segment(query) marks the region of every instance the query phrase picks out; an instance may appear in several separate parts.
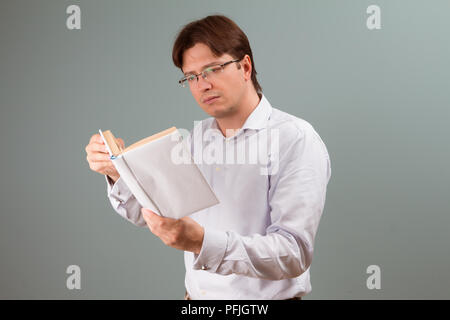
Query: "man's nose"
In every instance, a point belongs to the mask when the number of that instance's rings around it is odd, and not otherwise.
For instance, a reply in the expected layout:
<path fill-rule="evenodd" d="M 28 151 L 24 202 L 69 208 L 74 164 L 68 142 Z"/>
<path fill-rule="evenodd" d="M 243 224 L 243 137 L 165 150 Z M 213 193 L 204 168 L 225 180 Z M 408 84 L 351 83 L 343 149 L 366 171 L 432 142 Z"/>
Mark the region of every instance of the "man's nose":
<path fill-rule="evenodd" d="M 207 80 L 209 79 L 202 78 L 204 77 L 200 75 L 199 77 L 198 75 L 197 86 L 198 90 L 202 90 L 202 91 L 211 89 L 212 87 L 211 83 Z"/>

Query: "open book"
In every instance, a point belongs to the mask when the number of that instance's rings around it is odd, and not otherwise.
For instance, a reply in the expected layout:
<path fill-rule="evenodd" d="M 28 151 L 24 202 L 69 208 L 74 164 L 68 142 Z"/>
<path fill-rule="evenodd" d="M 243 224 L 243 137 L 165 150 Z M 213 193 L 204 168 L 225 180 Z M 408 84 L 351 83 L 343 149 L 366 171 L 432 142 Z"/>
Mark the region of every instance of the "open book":
<path fill-rule="evenodd" d="M 185 154 L 191 155 L 187 148 L 181 135 L 174 126 L 168 129 L 141 140 L 122 150 L 116 142 L 114 136 L 109 130 L 104 132 L 99 130 L 107 148 L 112 162 L 125 183 L 142 207 L 148 208 L 162 216 L 178 219 L 203 209 L 216 205 L 219 201 L 198 167 L 193 161 L 186 162 L 174 161 L 174 150 L 182 150 Z"/>

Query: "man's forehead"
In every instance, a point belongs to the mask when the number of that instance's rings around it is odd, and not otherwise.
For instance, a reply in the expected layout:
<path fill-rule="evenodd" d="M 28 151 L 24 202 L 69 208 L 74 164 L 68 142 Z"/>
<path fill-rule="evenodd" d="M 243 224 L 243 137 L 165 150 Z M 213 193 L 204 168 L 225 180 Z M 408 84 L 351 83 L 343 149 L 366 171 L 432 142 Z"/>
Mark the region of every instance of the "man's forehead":
<path fill-rule="evenodd" d="M 217 65 L 222 63 L 222 61 L 214 59 L 212 59 L 214 60 L 197 68 L 194 67 L 190 68 L 189 67 L 187 68 L 191 70 L 186 70 L 182 69 L 185 74 L 195 74 L 200 72 L 206 68 L 210 66 Z"/>
<path fill-rule="evenodd" d="M 225 54 L 218 56 L 215 55 L 208 46 L 201 44 L 196 44 L 195 46 L 186 50 L 183 54 L 183 63 L 182 70 L 185 74 L 190 73 L 196 73 L 200 72 L 205 68 L 209 66 L 222 63 L 223 57 L 228 55 Z"/>

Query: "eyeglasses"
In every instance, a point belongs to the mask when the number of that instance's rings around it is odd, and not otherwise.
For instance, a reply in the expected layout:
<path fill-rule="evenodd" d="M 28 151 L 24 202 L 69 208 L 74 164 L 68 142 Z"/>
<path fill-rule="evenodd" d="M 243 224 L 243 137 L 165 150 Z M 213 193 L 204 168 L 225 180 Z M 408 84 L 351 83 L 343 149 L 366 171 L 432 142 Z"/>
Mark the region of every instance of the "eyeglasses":
<path fill-rule="evenodd" d="M 224 67 L 232 63 L 238 62 L 242 60 L 243 59 L 235 59 L 237 60 L 232 60 L 224 63 L 222 64 L 211 66 L 207 68 L 200 73 L 198 74 L 191 74 L 184 77 L 178 81 L 179 83 L 182 87 L 186 87 L 186 83 L 190 84 L 188 85 L 192 85 L 195 83 L 195 79 L 197 83 L 198 81 L 198 77 L 201 75 L 204 79 L 212 80 L 219 74 L 224 71 Z"/>

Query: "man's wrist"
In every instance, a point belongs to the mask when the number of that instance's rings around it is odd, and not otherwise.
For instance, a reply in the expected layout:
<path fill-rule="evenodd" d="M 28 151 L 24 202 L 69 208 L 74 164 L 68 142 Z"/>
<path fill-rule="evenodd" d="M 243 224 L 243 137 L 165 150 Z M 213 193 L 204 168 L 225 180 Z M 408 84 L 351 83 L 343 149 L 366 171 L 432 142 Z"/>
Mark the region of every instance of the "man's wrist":
<path fill-rule="evenodd" d="M 120 177 L 120 175 L 115 176 L 107 175 L 107 176 L 114 184 Z"/>
<path fill-rule="evenodd" d="M 198 255 L 201 251 L 202 245 L 203 245 L 204 235 L 204 229 L 205 228 L 201 227 L 201 232 L 196 245 L 194 251 L 194 253 Z"/>

